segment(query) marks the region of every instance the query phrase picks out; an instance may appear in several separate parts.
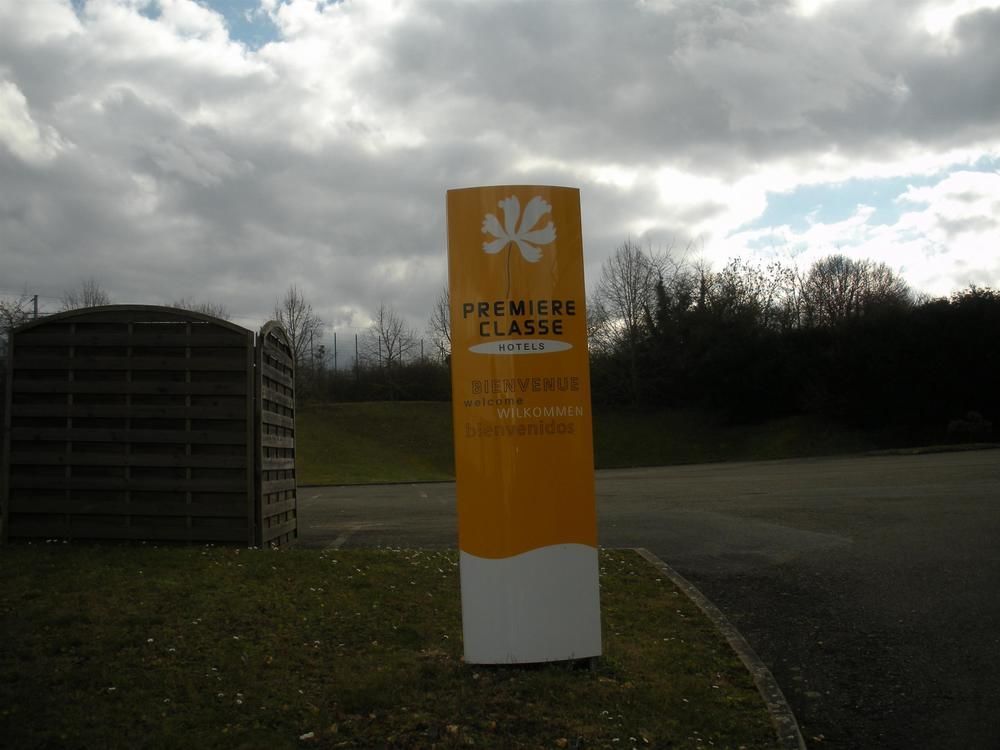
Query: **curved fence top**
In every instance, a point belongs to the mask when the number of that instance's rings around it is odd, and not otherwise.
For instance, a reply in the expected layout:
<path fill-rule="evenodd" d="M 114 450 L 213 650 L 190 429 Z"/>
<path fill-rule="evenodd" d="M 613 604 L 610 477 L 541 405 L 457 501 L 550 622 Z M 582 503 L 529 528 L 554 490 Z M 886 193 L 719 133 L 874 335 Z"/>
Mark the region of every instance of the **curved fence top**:
<path fill-rule="evenodd" d="M 270 320 L 262 327 L 259 334 L 262 339 L 272 335 L 284 346 L 290 351 L 293 349 L 292 344 L 286 330 L 279 321 Z"/>
<path fill-rule="evenodd" d="M 113 322 L 176 323 L 198 322 L 215 325 L 239 333 L 248 333 L 248 329 L 226 320 L 202 313 L 180 308 L 148 305 L 108 305 L 94 307 L 78 308 L 41 317 L 16 327 L 13 332 L 18 333 L 51 323 L 66 322 Z"/>

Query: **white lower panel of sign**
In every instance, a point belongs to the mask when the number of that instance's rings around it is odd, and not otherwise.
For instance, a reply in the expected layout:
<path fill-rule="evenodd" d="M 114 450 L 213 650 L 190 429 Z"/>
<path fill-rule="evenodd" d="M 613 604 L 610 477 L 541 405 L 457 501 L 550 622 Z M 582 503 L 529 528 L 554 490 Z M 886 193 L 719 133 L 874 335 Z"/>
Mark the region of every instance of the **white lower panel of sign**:
<path fill-rule="evenodd" d="M 467 663 L 524 663 L 567 660 L 599 656 L 601 652 L 601 633 L 598 579 L 599 570 L 597 549 L 583 544 L 564 544 L 544 547 L 508 558 L 488 559 L 460 552 L 460 565 L 465 659 Z"/>

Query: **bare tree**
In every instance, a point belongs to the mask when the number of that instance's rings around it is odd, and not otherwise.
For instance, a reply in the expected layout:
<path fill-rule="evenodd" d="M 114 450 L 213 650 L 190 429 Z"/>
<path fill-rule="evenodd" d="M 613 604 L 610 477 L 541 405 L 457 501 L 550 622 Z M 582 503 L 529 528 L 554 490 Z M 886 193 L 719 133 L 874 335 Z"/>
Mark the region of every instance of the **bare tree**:
<path fill-rule="evenodd" d="M 630 375 L 630 388 L 633 400 L 638 401 L 639 389 L 638 353 L 642 342 L 649 332 L 656 305 L 656 287 L 665 277 L 675 275 L 680 265 L 671 259 L 668 252 L 655 252 L 643 249 L 630 239 L 625 241 L 603 265 L 601 276 L 590 304 L 594 310 L 588 322 L 588 328 L 598 344 L 621 352 L 626 358 Z"/>
<path fill-rule="evenodd" d="M 64 291 L 61 300 L 61 310 L 64 311 L 82 308 L 103 306 L 111 303 L 110 297 L 101 287 L 98 281 L 93 278 L 83 279 L 75 288 Z"/>
<path fill-rule="evenodd" d="M 864 303 L 867 311 L 879 307 L 911 307 L 915 300 L 915 296 L 909 286 L 903 278 L 892 271 L 890 267 L 884 263 L 875 263 L 867 261 L 866 266 Z"/>
<path fill-rule="evenodd" d="M 613 353 L 614 347 L 613 327 L 610 321 L 610 316 L 598 294 L 592 294 L 587 303 L 587 324 L 588 348 L 591 353 L 606 355 Z"/>
<path fill-rule="evenodd" d="M 662 274 L 663 258 L 645 251 L 630 239 L 617 248 L 614 253 L 602 266 L 602 273 L 595 292 L 595 302 L 606 311 L 605 319 L 610 328 L 609 336 L 623 343 L 630 348 L 638 342 L 644 332 L 649 315 L 655 302 L 655 287 Z"/>
<path fill-rule="evenodd" d="M 0 299 L 0 329 L 8 330 L 28 321 L 32 317 L 34 297 L 25 292 L 13 298 Z"/>
<path fill-rule="evenodd" d="M 790 325 L 790 307 L 795 284 L 795 275 L 793 270 L 776 261 L 764 266 L 737 258 L 731 260 L 720 272 L 701 276 L 710 280 L 707 304 L 718 314 L 724 317 L 739 317 L 750 320 L 765 329 L 787 329 Z"/>
<path fill-rule="evenodd" d="M 368 362 L 390 370 L 403 362 L 416 346 L 416 338 L 414 332 L 406 326 L 405 322 L 394 309 L 382 302 L 365 337 L 365 350 L 364 355 Z"/>
<path fill-rule="evenodd" d="M 877 309 L 911 305 L 913 297 L 908 285 L 885 264 L 866 260 L 855 260 L 841 254 L 836 254 L 817 261 L 800 281 L 802 301 L 802 323 L 807 326 L 819 326 L 836 325 L 849 319 L 860 317 Z"/>
<path fill-rule="evenodd" d="M 227 308 L 221 303 L 204 302 L 195 302 L 188 298 L 182 298 L 171 303 L 170 307 L 196 312 L 218 318 L 224 320 L 231 320 L 231 314 Z"/>
<path fill-rule="evenodd" d="M 36 298 L 24 292 L 18 296 L 13 298 L 0 299 L 0 356 L 5 356 L 7 352 L 8 335 L 12 329 L 27 322 L 33 317 L 34 303 Z"/>
<path fill-rule="evenodd" d="M 428 324 L 427 331 L 441 361 L 446 362 L 451 353 L 450 291 L 447 284 L 439 294 L 434 304 Z"/>
<path fill-rule="evenodd" d="M 314 312 L 312 306 L 306 300 L 297 286 L 293 285 L 288 288 L 283 299 L 275 304 L 274 319 L 280 323 L 289 337 L 294 354 L 296 367 L 299 370 L 314 363 L 316 339 L 320 338 L 325 324 Z"/>

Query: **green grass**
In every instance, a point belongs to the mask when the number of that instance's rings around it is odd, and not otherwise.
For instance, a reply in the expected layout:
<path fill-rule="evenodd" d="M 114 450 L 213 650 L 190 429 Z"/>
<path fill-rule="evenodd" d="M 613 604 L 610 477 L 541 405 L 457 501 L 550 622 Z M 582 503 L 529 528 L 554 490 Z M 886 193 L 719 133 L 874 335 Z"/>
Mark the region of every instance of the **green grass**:
<path fill-rule="evenodd" d="M 747 461 L 848 453 L 868 450 L 874 447 L 865 436 L 809 417 L 788 417 L 752 425 L 725 425 L 703 412 L 680 410 L 642 412 L 622 411 L 599 411 L 595 416 L 595 460 L 598 468 L 668 465 L 725 461 Z"/>
<path fill-rule="evenodd" d="M 304 404 L 297 413 L 297 471 L 300 483 L 343 484 L 430 480 L 450 480 L 454 477 L 450 403 L 441 402 L 378 402 L 366 403 Z"/>
<path fill-rule="evenodd" d="M 451 406 L 443 402 L 383 402 L 373 403 L 302 404 L 297 416 L 297 470 L 301 484 L 345 484 L 408 481 L 440 481 L 454 479 Z M 718 461 L 751 460 L 857 452 L 874 447 L 866 437 L 807 417 L 790 417 L 759 425 L 725 426 L 705 413 L 685 410 L 639 411 L 601 409 L 594 414 L 596 468 L 664 465 Z"/>
<path fill-rule="evenodd" d="M 518 668 L 470 666 L 462 662 L 456 553 L 436 551 L 273 551 L 221 548 L 21 544 L 0 549 L 4 574 L 0 589 L 0 735 L 5 746 L 21 748 L 106 748 L 639 747 L 771 747 L 774 735 L 768 717 L 745 669 L 699 610 L 634 552 L 601 552 L 605 653 L 594 672 L 557 665 Z"/>

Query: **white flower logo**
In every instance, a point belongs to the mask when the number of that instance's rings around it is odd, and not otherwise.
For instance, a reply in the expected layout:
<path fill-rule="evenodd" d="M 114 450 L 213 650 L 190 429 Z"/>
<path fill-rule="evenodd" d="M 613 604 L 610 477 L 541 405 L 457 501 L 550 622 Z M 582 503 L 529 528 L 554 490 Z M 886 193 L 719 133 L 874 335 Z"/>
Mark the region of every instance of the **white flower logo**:
<path fill-rule="evenodd" d="M 482 230 L 484 234 L 492 235 L 495 239 L 483 243 L 483 251 L 488 254 L 496 254 L 507 248 L 506 274 L 507 286 L 506 297 L 510 292 L 510 261 L 513 247 L 515 244 L 524 260 L 531 263 L 537 263 L 543 255 L 540 246 L 554 242 L 556 235 L 555 227 L 551 221 L 542 228 L 534 228 L 543 216 L 551 211 L 551 205 L 538 195 L 530 200 L 521 216 L 519 199 L 514 195 L 497 203 L 504 213 L 503 227 L 495 214 L 487 213 L 483 221 Z"/>

